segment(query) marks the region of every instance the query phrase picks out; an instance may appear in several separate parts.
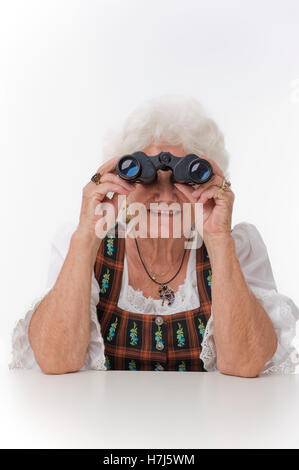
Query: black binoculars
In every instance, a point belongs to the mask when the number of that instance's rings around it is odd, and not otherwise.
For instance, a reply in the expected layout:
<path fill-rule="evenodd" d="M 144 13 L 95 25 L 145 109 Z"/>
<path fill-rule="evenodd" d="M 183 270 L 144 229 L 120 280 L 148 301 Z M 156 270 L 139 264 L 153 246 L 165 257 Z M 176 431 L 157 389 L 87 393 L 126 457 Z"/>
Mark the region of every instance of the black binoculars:
<path fill-rule="evenodd" d="M 143 152 L 139 151 L 130 154 L 122 156 L 117 163 L 116 168 L 117 174 L 123 179 L 131 182 L 135 182 L 145 184 L 149 184 L 154 183 L 157 177 L 157 170 L 164 170 L 162 171 L 172 170 L 171 178 L 173 183 L 183 183 L 191 185 L 203 184 L 210 180 L 213 175 L 213 169 L 211 164 L 205 159 L 203 159 L 194 154 L 188 154 L 183 157 L 177 157 L 168 152 L 161 152 L 154 156 L 149 156 Z"/>

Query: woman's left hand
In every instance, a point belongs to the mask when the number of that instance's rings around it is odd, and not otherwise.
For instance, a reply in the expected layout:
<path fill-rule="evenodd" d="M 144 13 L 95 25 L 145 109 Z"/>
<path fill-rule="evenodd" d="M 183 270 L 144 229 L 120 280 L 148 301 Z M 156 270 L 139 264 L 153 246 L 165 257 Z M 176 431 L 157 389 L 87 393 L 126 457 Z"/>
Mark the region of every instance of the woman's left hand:
<path fill-rule="evenodd" d="M 231 230 L 233 204 L 235 196 L 230 187 L 223 191 L 219 198 L 217 194 L 225 178 L 223 173 L 219 166 L 210 158 L 204 155 L 199 156 L 209 161 L 213 168 L 214 173 L 212 177 L 208 182 L 201 185 L 195 190 L 190 185 L 175 183 L 175 187 L 181 191 L 191 203 L 203 203 L 203 238 L 206 239 L 207 237 L 219 234 L 230 234 Z"/>

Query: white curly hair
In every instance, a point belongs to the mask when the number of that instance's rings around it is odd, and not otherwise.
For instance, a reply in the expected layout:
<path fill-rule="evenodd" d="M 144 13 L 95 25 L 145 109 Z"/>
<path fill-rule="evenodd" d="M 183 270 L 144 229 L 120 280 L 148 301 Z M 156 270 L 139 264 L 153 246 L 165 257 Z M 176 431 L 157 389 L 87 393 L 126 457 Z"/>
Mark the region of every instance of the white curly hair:
<path fill-rule="evenodd" d="M 202 104 L 195 97 L 165 94 L 148 100 L 142 105 L 129 114 L 124 123 L 118 128 L 109 128 L 104 136 L 102 151 L 102 156 L 104 161 L 117 156 L 121 156 L 145 149 L 151 144 L 167 143 L 171 145 L 181 145 L 186 153 L 203 154 L 213 159 L 219 166 L 225 174 L 228 168 L 229 160 L 229 155 L 225 148 L 223 135 L 215 121 L 208 116 Z"/>

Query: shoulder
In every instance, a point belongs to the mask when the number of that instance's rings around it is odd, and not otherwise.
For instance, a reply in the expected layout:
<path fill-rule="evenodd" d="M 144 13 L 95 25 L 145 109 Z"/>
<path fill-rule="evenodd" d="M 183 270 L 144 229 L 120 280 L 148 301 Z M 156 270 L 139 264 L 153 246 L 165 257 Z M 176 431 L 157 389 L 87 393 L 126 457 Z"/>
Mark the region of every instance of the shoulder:
<path fill-rule="evenodd" d="M 249 240 L 257 238 L 262 240 L 262 237 L 258 229 L 254 224 L 247 222 L 241 222 L 239 223 L 234 225 L 234 226 L 231 233 L 235 240 L 239 241 L 245 239 L 245 240 Z"/>
<path fill-rule="evenodd" d="M 65 257 L 68 251 L 70 243 L 71 238 L 73 234 L 77 227 L 77 222 L 72 220 L 68 220 L 60 224 L 56 229 L 53 234 L 51 243 L 52 249 L 57 250 L 61 256 Z"/>
<path fill-rule="evenodd" d="M 231 233 L 235 241 L 236 254 L 237 254 L 242 270 L 246 280 L 251 287 L 255 286 L 264 288 L 277 290 L 277 288 L 267 248 L 265 243 L 259 231 L 255 225 L 247 222 L 242 222 L 235 225 Z"/>
<path fill-rule="evenodd" d="M 231 234 L 235 241 L 236 249 L 238 254 L 243 255 L 247 255 L 251 252 L 259 256 L 261 252 L 267 252 L 267 248 L 260 232 L 257 227 L 253 224 L 248 222 L 241 222 L 233 226 Z"/>

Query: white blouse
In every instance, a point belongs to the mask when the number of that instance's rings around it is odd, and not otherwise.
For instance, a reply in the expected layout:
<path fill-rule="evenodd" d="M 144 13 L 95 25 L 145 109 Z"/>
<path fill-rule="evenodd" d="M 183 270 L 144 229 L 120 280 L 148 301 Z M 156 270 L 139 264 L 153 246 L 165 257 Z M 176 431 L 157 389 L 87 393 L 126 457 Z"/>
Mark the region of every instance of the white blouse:
<path fill-rule="evenodd" d="M 278 340 L 278 347 L 271 360 L 266 363 L 261 374 L 280 373 L 286 374 L 295 372 L 295 368 L 299 361 L 299 355 L 295 347 L 292 343 L 296 334 L 296 322 L 299 317 L 299 309 L 290 298 L 278 293 L 266 247 L 259 232 L 253 224 L 243 222 L 234 226 L 231 233 L 235 241 L 236 252 L 245 278 L 248 285 L 272 320 Z M 40 369 L 35 360 L 34 354 L 28 339 L 28 326 L 33 313 L 43 298 L 49 291 L 55 283 L 68 252 L 71 236 L 76 228 L 75 224 L 67 224 L 58 231 L 52 243 L 51 250 L 51 256 L 47 284 L 44 290 L 38 298 L 34 300 L 22 318 L 17 322 L 12 334 L 12 360 L 8 368 L 35 368 Z M 174 303 L 169 307 L 166 302 L 163 307 L 160 299 L 146 298 L 141 290 L 134 290 L 128 283 L 128 269 L 126 255 L 124 259 L 124 268 L 118 306 L 131 312 L 156 314 L 160 315 L 180 312 L 200 307 L 196 275 L 196 251 L 191 249 L 185 282 L 179 286 Z M 97 319 L 96 308 L 99 301 L 99 284 L 92 272 L 91 302 L 90 307 L 91 335 L 85 363 L 81 370 L 106 370 L 105 364 L 105 347 L 100 325 Z M 207 371 L 216 371 L 216 350 L 213 335 L 213 308 L 206 327 L 200 356 Z"/>

